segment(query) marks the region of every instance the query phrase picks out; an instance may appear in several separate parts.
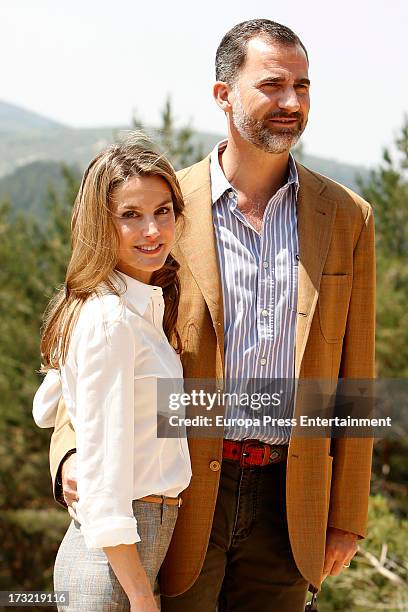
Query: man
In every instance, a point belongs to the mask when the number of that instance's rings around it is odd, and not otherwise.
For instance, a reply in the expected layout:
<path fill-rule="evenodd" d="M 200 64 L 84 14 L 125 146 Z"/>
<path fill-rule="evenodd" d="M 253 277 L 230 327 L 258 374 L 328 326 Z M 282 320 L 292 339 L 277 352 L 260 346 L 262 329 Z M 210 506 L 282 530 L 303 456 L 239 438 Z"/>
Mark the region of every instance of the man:
<path fill-rule="evenodd" d="M 349 190 L 295 163 L 290 152 L 306 126 L 309 108 L 308 56 L 305 47 L 291 30 L 272 21 L 256 19 L 239 24 L 224 36 L 216 55 L 215 101 L 227 117 L 228 139 L 217 146 L 209 157 L 178 174 L 186 204 L 186 221 L 174 255 L 181 265 L 181 299 L 178 325 L 184 346 L 183 361 L 185 378 L 242 379 L 317 378 L 335 381 L 339 378 L 372 378 L 374 374 L 374 302 L 375 280 L 373 216 L 369 205 Z M 189 440 L 194 479 L 185 493 L 173 540 L 161 572 L 162 610 L 173 612 L 196 610 L 203 612 L 219 611 L 302 611 L 309 583 L 318 589 L 326 575 L 338 575 L 356 553 L 356 540 L 365 536 L 372 447 L 371 440 L 298 437 L 282 430 L 264 429 L 248 443 L 251 432 L 232 426 L 225 428 L 225 440 Z M 51 469 L 57 498 L 62 496 L 57 472 L 62 473 L 63 495 L 70 505 L 76 498 L 75 463 L 75 435 L 61 404 L 51 444 Z M 297 401 L 295 415 L 302 409 Z"/>

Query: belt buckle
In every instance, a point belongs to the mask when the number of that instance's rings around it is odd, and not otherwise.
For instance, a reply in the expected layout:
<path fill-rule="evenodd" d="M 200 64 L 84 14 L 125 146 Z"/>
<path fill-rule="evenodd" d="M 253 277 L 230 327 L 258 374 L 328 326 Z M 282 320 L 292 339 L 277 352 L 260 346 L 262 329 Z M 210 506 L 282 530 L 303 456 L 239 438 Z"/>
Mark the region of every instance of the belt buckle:
<path fill-rule="evenodd" d="M 251 463 L 246 463 L 246 457 L 251 454 L 246 450 L 251 448 L 258 448 L 263 447 L 263 458 L 262 463 L 253 465 L 267 465 L 269 458 L 269 453 L 267 453 L 268 446 L 261 443 L 255 439 L 249 439 L 242 442 L 242 446 L 240 458 L 239 462 L 240 462 L 240 468 L 249 467 L 254 464 Z"/>

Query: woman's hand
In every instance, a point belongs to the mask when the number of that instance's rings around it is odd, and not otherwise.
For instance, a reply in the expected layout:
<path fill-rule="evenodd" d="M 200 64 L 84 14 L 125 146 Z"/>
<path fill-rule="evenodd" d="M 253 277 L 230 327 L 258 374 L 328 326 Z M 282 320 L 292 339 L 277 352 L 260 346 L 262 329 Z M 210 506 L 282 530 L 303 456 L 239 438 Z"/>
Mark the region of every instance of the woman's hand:
<path fill-rule="evenodd" d="M 77 486 L 77 462 L 76 453 L 72 453 L 63 463 L 61 473 L 62 489 L 64 500 L 68 508 L 68 512 L 73 520 L 78 521 L 78 518 L 76 514 L 74 504 L 78 501 Z"/>
<path fill-rule="evenodd" d="M 133 597 L 130 601 L 131 607 L 131 612 L 157 612 L 158 610 L 154 598 L 153 594 L 149 588 L 149 592 L 145 594 L 141 594 Z"/>
<path fill-rule="evenodd" d="M 137 549 L 136 544 L 126 545 L 122 544 L 114 547 L 104 547 L 103 549 L 114 572 L 130 601 L 132 612 L 157 612 L 158 609 L 155 603 L 151 586 L 145 570 L 141 562 Z"/>

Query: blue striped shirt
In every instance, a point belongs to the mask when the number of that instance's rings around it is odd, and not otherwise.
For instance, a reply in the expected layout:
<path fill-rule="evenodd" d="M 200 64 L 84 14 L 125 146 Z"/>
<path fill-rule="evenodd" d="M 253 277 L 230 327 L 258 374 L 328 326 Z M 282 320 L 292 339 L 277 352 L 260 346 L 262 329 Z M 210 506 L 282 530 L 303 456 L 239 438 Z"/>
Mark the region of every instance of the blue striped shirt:
<path fill-rule="evenodd" d="M 293 157 L 289 155 L 289 170 L 287 183 L 269 200 L 264 213 L 261 233 L 257 232 L 246 219 L 238 207 L 236 190 L 229 184 L 220 166 L 218 155 L 226 145 L 225 140 L 216 146 L 211 153 L 210 168 L 213 216 L 223 292 L 225 349 L 225 375 L 227 391 L 238 393 L 260 391 L 259 382 L 251 379 L 294 379 L 295 334 L 297 310 L 298 248 L 297 215 L 298 174 Z M 226 407 L 225 437 L 233 440 L 256 439 L 273 444 L 287 443 L 290 435 L 290 426 L 280 427 L 250 425 L 242 426 L 235 419 L 256 419 L 260 413 L 250 407 L 231 401 Z M 277 389 L 272 385 L 267 392 L 271 393 L 271 389 L 282 395 L 281 406 L 268 408 L 266 413 L 277 418 L 291 418 L 293 410 L 292 383 L 287 383 L 287 387 L 276 380 Z"/>

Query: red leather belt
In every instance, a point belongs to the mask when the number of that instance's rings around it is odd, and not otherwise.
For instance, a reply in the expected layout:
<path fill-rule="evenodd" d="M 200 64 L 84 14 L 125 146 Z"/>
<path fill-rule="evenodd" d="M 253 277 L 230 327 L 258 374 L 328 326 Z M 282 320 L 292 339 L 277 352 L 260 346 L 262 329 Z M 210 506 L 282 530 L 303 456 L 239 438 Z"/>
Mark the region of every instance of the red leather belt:
<path fill-rule="evenodd" d="M 224 439 L 223 444 L 223 459 L 233 460 L 239 463 L 241 467 L 258 466 L 265 466 L 274 463 L 278 463 L 286 461 L 288 452 L 288 445 L 271 445 L 255 440 L 234 441 Z"/>

